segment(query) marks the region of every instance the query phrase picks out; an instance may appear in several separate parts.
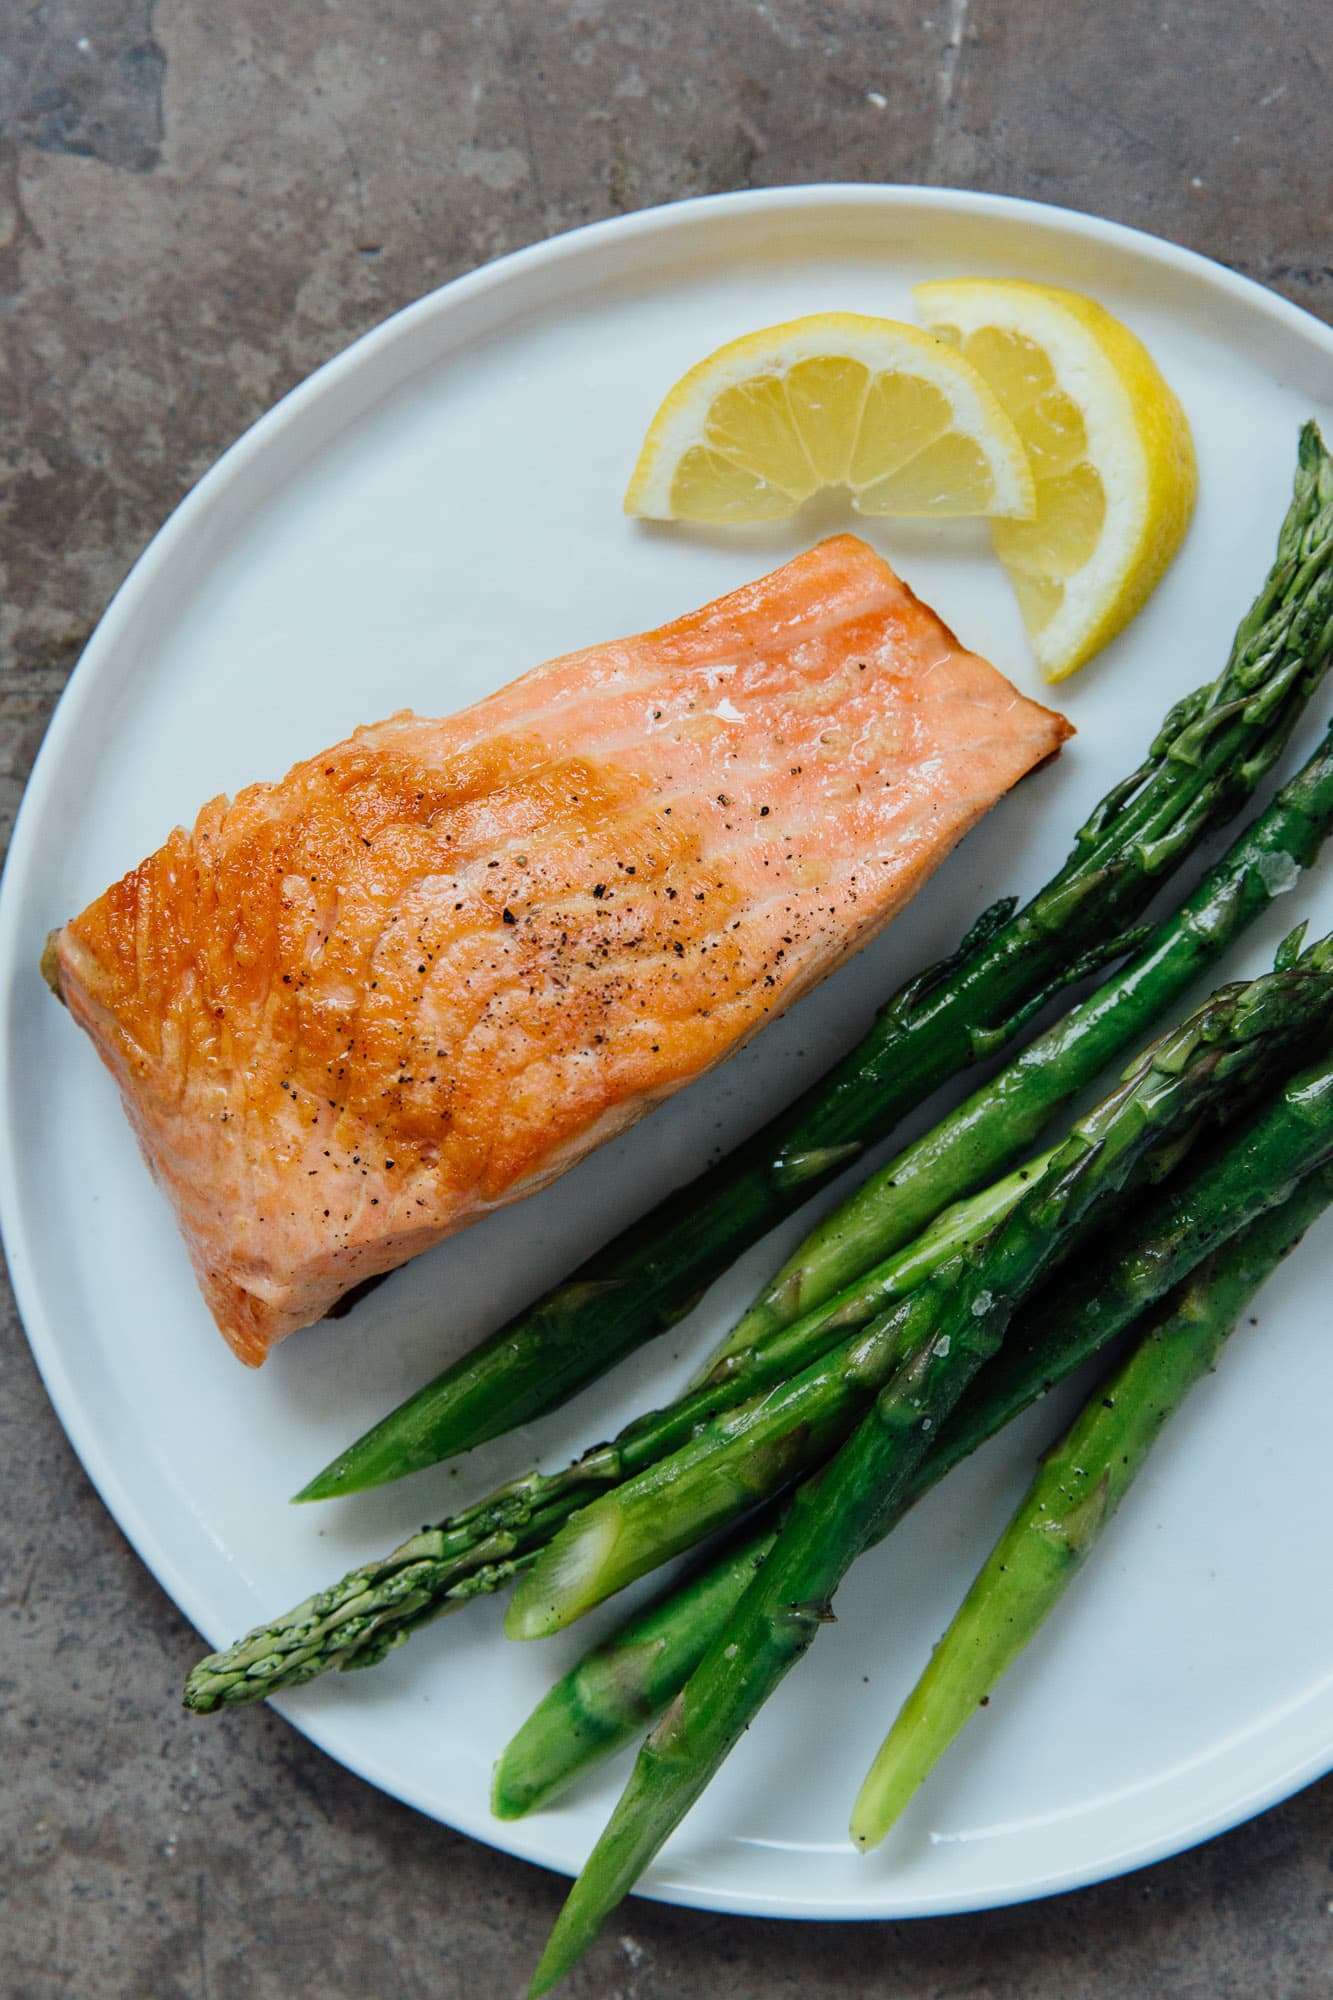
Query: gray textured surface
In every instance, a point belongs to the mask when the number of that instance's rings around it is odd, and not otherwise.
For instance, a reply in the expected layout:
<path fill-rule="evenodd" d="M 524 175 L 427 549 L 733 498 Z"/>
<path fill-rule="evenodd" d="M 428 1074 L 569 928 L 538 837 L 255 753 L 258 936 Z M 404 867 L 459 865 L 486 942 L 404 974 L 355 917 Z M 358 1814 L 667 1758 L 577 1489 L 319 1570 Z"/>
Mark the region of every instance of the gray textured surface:
<path fill-rule="evenodd" d="M 224 0 L 12 0 L 0 17 L 0 826 L 6 832 L 55 699 L 112 588 L 174 503 L 227 443 L 285 389 L 394 307 L 495 254 L 589 219 L 690 193 L 819 179 L 919 180 L 1029 194 L 1144 226 L 1214 255 L 1333 319 L 1330 16 L 1316 0 L 1062 0 L 823 0 L 504 0 Z M 562 1892 L 557 1880 L 417 1818 L 332 1765 L 272 1716 L 247 1714 L 201 1727 L 174 1708 L 193 1636 L 119 1537 L 63 1441 L 8 1303 L 0 1325 L 6 1523 L 0 1548 L 0 1994 L 22 2000 L 79 1992 L 90 2000 L 258 2000 L 315 1990 L 338 1999 L 509 2000 L 520 1992 Z M 911 1925 L 787 1926 L 630 1904 L 568 1991 L 605 2000 L 931 1995 L 940 2000 L 1316 1999 L 1333 1991 L 1333 1780 L 1225 1838 L 1133 1878 L 1023 1910 Z"/>

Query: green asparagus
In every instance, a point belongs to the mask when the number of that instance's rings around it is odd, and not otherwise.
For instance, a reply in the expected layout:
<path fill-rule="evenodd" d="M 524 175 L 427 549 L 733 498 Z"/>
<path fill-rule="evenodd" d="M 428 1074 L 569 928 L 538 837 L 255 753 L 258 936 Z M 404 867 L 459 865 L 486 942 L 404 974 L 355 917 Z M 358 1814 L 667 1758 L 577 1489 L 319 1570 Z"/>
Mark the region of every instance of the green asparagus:
<path fill-rule="evenodd" d="M 919 1339 L 901 1344 L 900 1358 L 855 1431 L 820 1472 L 800 1487 L 774 1544 L 733 1615 L 640 1751 L 622 1797 L 569 1895 L 529 1988 L 532 2000 L 563 1977 L 686 1813 L 774 1689 L 812 1644 L 847 1569 L 895 1515 L 942 1421 L 1002 1340 L 1015 1308 L 1055 1264 L 1062 1246 L 1091 1214 L 1107 1211 L 1161 1135 L 1190 1126 L 1240 1073 L 1292 1002 L 1302 966 L 1289 966 L 1263 980 L 1216 994 L 1181 1030 L 1163 1037 L 1094 1113 L 1078 1121 L 1046 1171 L 976 1253 L 944 1268 L 898 1310 L 921 1319 Z"/>
<path fill-rule="evenodd" d="M 519 1580 L 504 1626 L 512 1638 L 533 1640 L 561 1629 L 615 1592 L 807 1474 L 842 1443 L 887 1381 L 929 1343 L 942 1299 L 967 1261 L 960 1258 L 800 1374 L 703 1424 L 689 1441 L 581 1509 L 553 1538 Z M 1273 1074 L 1324 1021 L 1333 997 L 1333 940 L 1324 940 L 1301 959 L 1249 984 L 1224 988 L 1184 1026 L 1153 1045 L 1104 1105 L 1076 1124 L 1042 1176 L 973 1255 L 977 1268 L 988 1269 L 1019 1220 L 1065 1161 L 1089 1147 L 1124 1095 L 1154 1101 L 1151 1077 L 1166 1077 L 1182 1062 L 1190 1079 L 1189 1102 L 1198 1118 Z M 1149 1121 L 1154 1144 L 1185 1128 L 1167 1113 L 1177 1100 L 1163 1082 L 1160 1120 Z M 1214 1039 L 1228 1053 L 1211 1068 L 1197 1064 L 1194 1052 Z M 1055 1242 L 1069 1245 L 1069 1224 L 1062 1220 Z"/>
<path fill-rule="evenodd" d="M 551 1689 L 506 1748 L 495 1770 L 491 1806 L 498 1818 L 515 1819 L 547 1803 L 564 1791 L 576 1775 L 644 1733 L 663 1711 L 701 1659 L 713 1634 L 730 1614 L 775 1539 L 775 1526 L 756 1536 L 750 1534 L 669 1596 L 634 1618 L 606 1644 L 591 1651 Z"/>
<path fill-rule="evenodd" d="M 1199 1378 L 1213 1368 L 1230 1333 L 1253 1294 L 1333 1197 L 1333 1167 L 1309 1175 L 1286 1200 L 1210 1255 L 1151 1318 L 1130 1355 L 1097 1388 L 1069 1430 L 1045 1455 L 1037 1475 L 906 1701 L 867 1774 L 851 1816 L 851 1837 L 863 1850 L 879 1844 L 938 1759 L 1039 1629 L 1090 1554 L 1165 1425 Z"/>
<path fill-rule="evenodd" d="M 1234 813 L 1272 765 L 1333 655 L 1333 465 L 1313 424 L 1302 432 L 1294 495 L 1269 579 L 1241 625 L 1223 673 L 1174 708 L 1141 766 L 1105 797 L 1079 832 L 1065 865 L 1022 911 L 1007 899 L 985 914 L 954 955 L 904 987 L 887 1005 L 864 1040 L 829 1073 L 730 1155 L 621 1233 L 553 1289 L 376 1425 L 308 1483 L 298 1498 L 325 1498 L 378 1485 L 465 1450 L 555 1407 L 637 1347 L 679 1320 L 733 1259 L 850 1163 L 947 1079 L 1006 1044 L 1059 987 L 1122 953 L 1124 931 L 1202 836 Z"/>
<path fill-rule="evenodd" d="M 1207 1152 L 1183 1184 L 1168 1183 L 1148 1201 L 1136 1227 L 1081 1268 L 1071 1265 L 1047 1286 L 984 1375 L 960 1402 L 941 1432 L 931 1461 L 931 1485 L 1003 1428 L 1010 1420 L 1130 1326 L 1144 1308 L 1190 1272 L 1205 1256 L 1288 1194 L 1297 1180 L 1322 1167 L 1333 1155 L 1333 1057 L 1326 1051 L 1294 1076 L 1239 1131 Z"/>
<path fill-rule="evenodd" d="M 1333 1152 L 1333 1060 L 1326 1055 L 1288 1082 L 1243 1125 L 1200 1154 L 1192 1154 L 1180 1173 L 1092 1246 L 1090 1255 L 1072 1275 L 1060 1274 L 1020 1310 L 1000 1352 L 967 1391 L 909 1486 L 890 1529 L 919 1497 L 1001 1427 L 1118 1335 L 1220 1243 L 1285 1199 L 1298 1180 L 1326 1171 Z M 758 1528 L 685 1586 L 634 1617 L 553 1689 L 532 1719 L 504 1751 L 497 1771 L 496 1788 L 516 1812 L 554 1798 L 586 1768 L 640 1734 L 628 1717 L 637 1709 L 648 1720 L 663 1712 L 720 1632 L 776 1535 L 776 1520 L 767 1516 Z M 617 1706 L 599 1709 L 598 1690 L 620 1690 Z M 578 1716 L 580 1730 L 560 1730 L 561 1720 Z"/>
<path fill-rule="evenodd" d="M 1163 1038 L 1098 1110 L 1076 1124 L 1048 1168 L 972 1259 L 947 1266 L 898 1309 L 905 1317 L 925 1311 L 922 1337 L 908 1348 L 856 1429 L 827 1465 L 798 1489 L 775 1542 L 726 1625 L 641 1751 L 625 1792 L 568 1899 L 531 1983 L 532 2000 L 564 1976 L 691 1806 L 760 1707 L 812 1642 L 846 1570 L 893 1516 L 943 1419 L 1000 1342 L 1016 1305 L 1057 1262 L 1061 1248 L 1092 1213 L 1106 1214 L 1162 1133 L 1182 1130 L 1244 1072 L 1250 1052 L 1267 1041 L 1294 1000 L 1302 969 L 1319 985 L 1311 959 L 1261 980 L 1217 994 L 1182 1030 Z"/>

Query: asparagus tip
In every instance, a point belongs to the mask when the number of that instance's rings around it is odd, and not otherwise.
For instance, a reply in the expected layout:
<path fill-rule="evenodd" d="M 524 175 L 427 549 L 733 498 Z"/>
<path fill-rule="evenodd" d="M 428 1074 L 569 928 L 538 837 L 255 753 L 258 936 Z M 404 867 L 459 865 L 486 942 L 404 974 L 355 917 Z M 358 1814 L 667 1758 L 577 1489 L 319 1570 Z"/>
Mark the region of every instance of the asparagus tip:
<path fill-rule="evenodd" d="M 317 1472 L 289 1501 L 293 1505 L 348 1497 L 386 1483 L 398 1476 L 417 1469 L 413 1464 L 400 1462 L 398 1470 L 386 1473 L 380 1463 L 370 1457 L 363 1449 L 367 1439 L 362 1437 Z"/>
<path fill-rule="evenodd" d="M 507 1755 L 502 1755 L 494 1767 L 490 1799 L 490 1807 L 493 1817 L 503 1821 L 512 1821 L 525 1816 L 534 1803 L 530 1788 L 519 1784 L 515 1789 Z"/>
<path fill-rule="evenodd" d="M 868 1854 L 881 1843 L 900 1817 L 907 1798 L 892 1798 L 892 1786 L 880 1773 L 876 1764 L 867 1776 L 855 1803 L 849 1824 L 849 1835 L 856 1853 Z"/>
<path fill-rule="evenodd" d="M 516 1640 L 530 1640 L 549 1636 L 571 1624 L 612 1592 L 605 1582 L 613 1551 L 621 1536 L 621 1511 L 614 1494 L 608 1494 L 576 1514 L 541 1552 L 532 1568 L 520 1579 L 503 1623 L 506 1637 Z"/>
<path fill-rule="evenodd" d="M 504 1636 L 512 1640 L 527 1641 L 547 1637 L 560 1628 L 554 1608 L 542 1602 L 522 1598 L 521 1590 L 512 1598 L 504 1619 Z"/>
<path fill-rule="evenodd" d="M 582 1917 L 576 1901 L 579 1883 L 576 1883 L 561 1911 L 531 1980 L 526 2000 L 538 2000 L 564 1979 L 597 1936 L 605 1911 L 599 1912 L 595 1922 Z"/>
<path fill-rule="evenodd" d="M 343 1496 L 344 1489 L 338 1481 L 336 1465 L 325 1468 L 289 1498 L 289 1505 L 301 1505 Z"/>

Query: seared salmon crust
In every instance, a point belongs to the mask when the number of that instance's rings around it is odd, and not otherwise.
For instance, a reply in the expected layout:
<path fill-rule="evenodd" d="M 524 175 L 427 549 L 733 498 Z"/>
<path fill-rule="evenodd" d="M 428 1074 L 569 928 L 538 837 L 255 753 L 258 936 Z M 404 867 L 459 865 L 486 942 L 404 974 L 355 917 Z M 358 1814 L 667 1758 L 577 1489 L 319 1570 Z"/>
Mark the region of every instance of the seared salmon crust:
<path fill-rule="evenodd" d="M 268 782 L 216 800 L 55 936 L 60 992 L 113 1073 L 149 1164 L 175 1210 L 210 1310 L 237 1355 L 255 1365 L 283 1335 L 322 1316 L 351 1285 L 393 1267 L 497 1206 L 531 1193 L 730 1053 L 882 928 L 989 806 L 1072 733 L 1062 717 L 1028 700 L 952 635 L 865 543 L 840 535 L 762 579 L 652 633 L 554 659 L 457 715 L 434 721 L 399 712 Z"/>

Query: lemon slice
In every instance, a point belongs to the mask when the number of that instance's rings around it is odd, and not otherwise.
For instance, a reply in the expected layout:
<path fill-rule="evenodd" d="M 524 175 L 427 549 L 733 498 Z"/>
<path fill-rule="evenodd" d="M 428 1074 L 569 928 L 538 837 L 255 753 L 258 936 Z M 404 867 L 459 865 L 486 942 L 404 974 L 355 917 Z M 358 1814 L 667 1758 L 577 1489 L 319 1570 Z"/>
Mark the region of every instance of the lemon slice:
<path fill-rule="evenodd" d="M 919 284 L 912 295 L 922 319 L 972 363 L 994 390 L 1024 441 L 1035 482 L 1037 507 L 1030 521 L 994 524 L 995 549 L 1010 574 L 1040 667 L 1049 682 L 1064 679 L 1119 632 L 1143 605 L 1177 552 L 1193 510 L 1198 480 L 1192 439 L 1183 409 L 1140 340 L 1102 307 L 1078 293 L 1020 280 L 973 279 Z"/>
<path fill-rule="evenodd" d="M 1033 489 L 1022 444 L 995 396 L 972 368 L 945 342 L 899 321 L 829 312 L 755 331 L 716 350 L 676 382 L 653 419 L 625 496 L 626 513 L 650 518 L 738 524 L 788 516 L 824 487 L 846 487 L 858 512 L 868 515 L 1032 515 Z"/>

